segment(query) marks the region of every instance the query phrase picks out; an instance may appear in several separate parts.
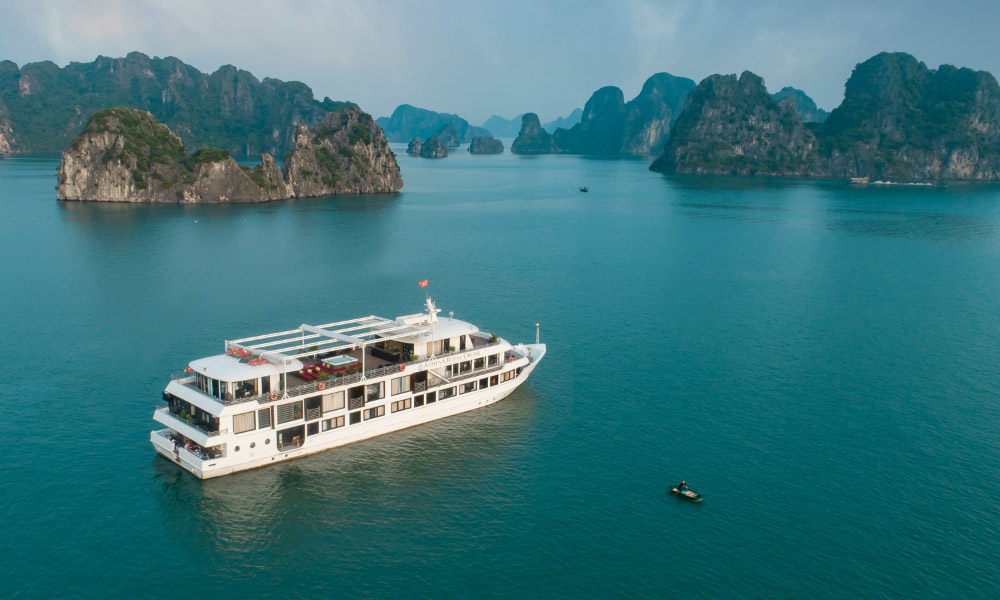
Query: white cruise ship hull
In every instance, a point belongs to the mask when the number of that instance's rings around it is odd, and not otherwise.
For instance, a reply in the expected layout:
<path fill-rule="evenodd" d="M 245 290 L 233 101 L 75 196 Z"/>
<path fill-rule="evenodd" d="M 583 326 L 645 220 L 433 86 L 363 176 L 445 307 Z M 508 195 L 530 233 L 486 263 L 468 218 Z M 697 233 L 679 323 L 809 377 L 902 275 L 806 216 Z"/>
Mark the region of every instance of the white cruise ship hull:
<path fill-rule="evenodd" d="M 384 416 L 307 436 L 300 447 L 278 449 L 275 429 L 262 429 L 243 434 L 220 436 L 229 449 L 224 457 L 203 459 L 167 437 L 183 427 L 167 419 L 156 418 L 172 428 L 151 431 L 150 439 L 159 454 L 200 478 L 207 479 L 265 466 L 313 454 L 491 405 L 508 396 L 526 381 L 546 352 L 545 344 L 532 344 L 517 347 L 526 350 L 526 356 L 513 362 L 510 368 L 520 368 L 520 373 L 508 381 L 420 406 L 416 406 L 397 412 L 390 412 L 389 404 L 424 394 L 408 393 L 385 398 L 386 412 Z M 449 387 L 444 385 L 426 391 L 433 392 Z"/>

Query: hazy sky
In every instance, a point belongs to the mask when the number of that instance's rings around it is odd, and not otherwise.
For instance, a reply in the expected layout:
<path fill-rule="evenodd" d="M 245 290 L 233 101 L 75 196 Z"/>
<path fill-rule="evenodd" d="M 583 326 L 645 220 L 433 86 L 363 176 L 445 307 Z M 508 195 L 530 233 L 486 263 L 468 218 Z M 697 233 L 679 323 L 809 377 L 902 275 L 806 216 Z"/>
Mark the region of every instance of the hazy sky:
<path fill-rule="evenodd" d="M 460 115 L 477 125 L 494 113 L 508 118 L 524 111 L 537 112 L 544 122 L 582 106 L 594 90 L 606 85 L 620 86 L 628 100 L 636 95 L 647 77 L 660 70 L 698 80 L 714 73 L 739 73 L 746 68 L 762 76 L 772 93 L 789 84 L 807 91 L 822 108 L 833 109 L 842 99 L 843 86 L 855 64 L 883 50 L 909 52 L 933 68 L 945 62 L 1000 73 L 1000 0 L 878 1 L 874 0 L 792 1 L 713 0 L 673 1 L 631 0 L 580 2 L 558 1 L 350 1 L 90 0 L 84 1 L 10 0 L 0 3 L 0 57 L 20 64 L 49 59 L 62 66 L 71 61 L 90 62 L 99 54 L 118 57 L 136 49 L 152 56 L 174 56 L 208 73 L 228 63 L 263 77 L 304 81 L 320 97 L 353 100 L 375 116 L 388 115 L 401 102 Z"/>

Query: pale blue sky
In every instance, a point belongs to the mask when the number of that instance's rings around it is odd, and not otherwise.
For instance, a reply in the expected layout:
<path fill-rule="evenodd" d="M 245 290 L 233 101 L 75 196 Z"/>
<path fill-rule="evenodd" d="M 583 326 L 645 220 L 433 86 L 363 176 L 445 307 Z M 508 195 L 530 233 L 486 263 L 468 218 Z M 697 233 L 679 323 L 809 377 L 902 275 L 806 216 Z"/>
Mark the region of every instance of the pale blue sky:
<path fill-rule="evenodd" d="M 134 49 L 153 56 L 175 56 L 207 72 L 229 62 L 262 77 L 304 81 L 318 96 L 353 100 L 375 116 L 387 115 L 401 102 L 461 115 L 477 125 L 494 113 L 506 117 L 532 110 L 546 121 L 583 105 L 593 91 L 608 84 L 620 86 L 629 100 L 651 73 L 665 71 L 699 81 L 712 73 L 738 73 L 746 68 L 762 76 L 772 92 L 790 84 L 803 89 L 828 111 L 841 102 L 844 83 L 855 64 L 883 50 L 910 52 L 933 68 L 944 62 L 1000 73 L 1000 0 L 898 1 L 767 2 L 739 0 L 490 2 L 417 0 L 382 2 L 358 0 L 342 2 L 249 0 L 239 2 L 179 0 L 17 0 L 0 3 L 0 57 L 22 64 L 47 59 L 63 65 L 71 61 L 91 62 L 97 55 L 122 56 Z"/>

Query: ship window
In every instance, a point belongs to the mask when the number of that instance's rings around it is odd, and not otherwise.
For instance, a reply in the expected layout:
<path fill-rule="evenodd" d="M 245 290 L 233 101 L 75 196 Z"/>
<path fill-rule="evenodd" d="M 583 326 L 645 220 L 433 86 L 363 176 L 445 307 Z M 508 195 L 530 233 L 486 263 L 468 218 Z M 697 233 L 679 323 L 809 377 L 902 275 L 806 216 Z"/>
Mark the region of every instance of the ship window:
<path fill-rule="evenodd" d="M 365 394 L 366 398 L 365 402 L 370 402 L 384 397 L 383 384 L 381 382 L 373 384 L 367 385 L 365 387 L 366 392 Z"/>
<path fill-rule="evenodd" d="M 459 373 L 466 373 L 472 370 L 472 361 L 462 361 L 459 366 Z"/>
<path fill-rule="evenodd" d="M 478 358 L 474 360 L 474 369 L 477 370 L 481 369 L 485 367 L 485 358 Z"/>
<path fill-rule="evenodd" d="M 352 425 L 357 424 L 361 422 L 361 411 L 357 411 L 350 414 L 350 424 Z"/>
<path fill-rule="evenodd" d="M 443 389 L 439 391 L 439 400 L 443 400 L 447 399 L 456 395 L 456 387 L 450 387 L 452 388 Z"/>
<path fill-rule="evenodd" d="M 426 403 L 429 404 L 436 402 L 436 392 L 429 392 L 426 397 Z"/>
<path fill-rule="evenodd" d="M 261 378 L 261 394 L 265 395 L 270 393 L 270 386 L 271 380 L 270 376 L 266 376 Z"/>
<path fill-rule="evenodd" d="M 236 398 L 247 398 L 256 395 L 255 391 L 257 380 L 248 380 L 236 382 L 233 383 L 234 389 L 234 394 Z"/>
<path fill-rule="evenodd" d="M 501 381 L 504 382 L 508 381 L 512 378 L 513 374 L 513 371 L 507 371 L 502 374 Z"/>
<path fill-rule="evenodd" d="M 345 417 L 342 415 L 331 419 L 327 419 L 322 422 L 323 426 L 323 431 L 327 431 L 333 429 L 343 427 L 345 423 Z"/>
<path fill-rule="evenodd" d="M 385 405 L 382 405 L 365 410 L 364 413 L 365 420 L 367 420 L 383 416 L 385 413 Z"/>
<path fill-rule="evenodd" d="M 255 411 L 250 411 L 250 412 L 239 414 L 233 416 L 233 427 L 234 433 L 238 434 L 255 429 Z"/>
<path fill-rule="evenodd" d="M 410 391 L 410 378 L 407 376 L 392 379 L 392 394 L 394 395 Z"/>
<path fill-rule="evenodd" d="M 392 412 L 396 412 L 407 409 L 411 408 L 411 399 L 404 399 L 392 403 L 392 407 L 391 408 Z"/>
<path fill-rule="evenodd" d="M 271 427 L 271 411 L 270 407 L 258 410 L 258 426 L 262 429 Z"/>
<path fill-rule="evenodd" d="M 305 416 L 307 421 L 315 420 L 320 418 L 322 414 L 322 398 L 318 396 L 316 396 L 305 399 Z"/>
<path fill-rule="evenodd" d="M 488 366 L 495 366 L 499 364 L 499 354 L 493 354 L 495 355 L 490 355 L 488 358 Z"/>
<path fill-rule="evenodd" d="M 479 389 L 484 389 L 488 387 L 489 383 L 489 379 L 488 378 L 484 378 L 479 380 Z"/>
<path fill-rule="evenodd" d="M 323 396 L 323 413 L 344 409 L 345 406 L 344 391 L 337 391 L 339 392 L 328 393 Z"/>
<path fill-rule="evenodd" d="M 416 407 L 420 407 L 424 405 L 424 398 L 423 394 L 418 396 L 413 397 L 413 405 Z"/>
<path fill-rule="evenodd" d="M 497 385 L 499 381 L 499 377 L 495 375 L 489 378 L 490 383 L 488 384 L 491 386 Z"/>
<path fill-rule="evenodd" d="M 521 371 L 522 371 L 523 367 L 518 367 L 516 370 L 516 375 L 520 375 Z"/>
<path fill-rule="evenodd" d="M 218 398 L 221 398 L 223 393 L 223 388 L 220 381 L 212 378 L 212 395 Z"/>
<path fill-rule="evenodd" d="M 460 393 L 463 394 L 477 390 L 477 381 L 473 381 L 464 384 L 460 386 Z"/>
<path fill-rule="evenodd" d="M 302 417 L 302 404 L 301 400 L 296 402 L 289 403 L 282 405 L 278 405 L 276 408 L 277 424 L 283 424 L 298 419 Z"/>
<path fill-rule="evenodd" d="M 319 433 L 319 423 L 317 422 L 307 424 L 307 435 L 310 436 L 315 435 Z"/>

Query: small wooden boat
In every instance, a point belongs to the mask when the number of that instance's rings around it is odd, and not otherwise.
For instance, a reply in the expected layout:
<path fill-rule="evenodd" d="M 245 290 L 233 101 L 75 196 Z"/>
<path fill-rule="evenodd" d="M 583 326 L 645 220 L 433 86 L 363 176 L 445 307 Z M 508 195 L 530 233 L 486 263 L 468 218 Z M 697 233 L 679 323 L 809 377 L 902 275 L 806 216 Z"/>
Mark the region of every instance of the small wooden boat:
<path fill-rule="evenodd" d="M 702 495 L 690 489 L 686 489 L 679 491 L 677 487 L 673 487 L 670 493 L 693 503 L 700 503 L 703 499 Z"/>
<path fill-rule="evenodd" d="M 585 186 L 579 186 L 579 191 L 582 192 L 589 192 L 589 187 Z"/>

